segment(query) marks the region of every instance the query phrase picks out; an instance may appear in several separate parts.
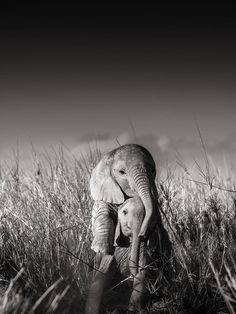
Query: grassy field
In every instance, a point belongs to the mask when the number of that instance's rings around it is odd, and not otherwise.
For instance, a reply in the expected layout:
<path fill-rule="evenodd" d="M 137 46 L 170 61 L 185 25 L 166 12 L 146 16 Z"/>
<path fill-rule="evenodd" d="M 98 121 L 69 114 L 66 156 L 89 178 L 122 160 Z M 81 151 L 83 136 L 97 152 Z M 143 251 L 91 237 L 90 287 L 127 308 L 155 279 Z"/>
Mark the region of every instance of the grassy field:
<path fill-rule="evenodd" d="M 15 154 L 14 166 L 1 165 L 0 172 L 0 313 L 83 313 L 84 303 L 92 275 L 91 267 L 94 255 L 90 248 L 91 238 L 90 223 L 92 203 L 88 189 L 88 184 L 91 171 L 100 157 L 97 151 L 81 160 L 66 156 L 61 148 L 52 154 L 45 154 L 39 158 L 33 150 L 33 170 L 31 174 L 24 174 L 20 165 L 20 158 Z M 155 286 L 149 286 L 150 297 L 153 301 L 149 313 L 236 313 L 236 210 L 235 173 L 225 178 L 207 162 L 203 168 L 198 167 L 201 179 L 196 182 L 187 169 L 178 175 L 169 169 L 159 176 L 157 184 L 162 206 L 163 221 L 168 231 L 173 244 L 175 264 L 172 283 L 157 281 Z"/>

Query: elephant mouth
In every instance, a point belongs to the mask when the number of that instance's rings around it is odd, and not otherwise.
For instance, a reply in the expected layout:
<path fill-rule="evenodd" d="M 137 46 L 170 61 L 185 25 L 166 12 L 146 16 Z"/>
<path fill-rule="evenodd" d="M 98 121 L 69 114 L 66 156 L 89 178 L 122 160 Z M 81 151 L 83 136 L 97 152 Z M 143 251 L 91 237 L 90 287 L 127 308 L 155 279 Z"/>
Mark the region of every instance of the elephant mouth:
<path fill-rule="evenodd" d="M 130 189 L 126 189 L 124 192 L 122 189 L 123 195 L 124 193 L 125 200 L 126 200 L 135 196 L 136 194 L 137 196 L 137 192 L 129 188 Z"/>
<path fill-rule="evenodd" d="M 131 229 L 128 225 L 124 225 L 123 230 L 122 229 L 124 236 L 129 237 L 131 236 L 132 232 L 131 233 Z"/>

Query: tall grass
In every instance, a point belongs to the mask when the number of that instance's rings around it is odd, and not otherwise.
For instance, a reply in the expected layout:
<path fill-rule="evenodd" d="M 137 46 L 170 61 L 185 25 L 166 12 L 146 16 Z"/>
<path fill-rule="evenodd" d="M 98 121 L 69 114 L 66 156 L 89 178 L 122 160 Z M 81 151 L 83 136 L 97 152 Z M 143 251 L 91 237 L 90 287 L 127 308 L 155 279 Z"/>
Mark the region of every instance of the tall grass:
<path fill-rule="evenodd" d="M 100 157 L 98 152 L 93 152 L 79 161 L 72 156 L 68 156 L 62 148 L 50 154 L 46 153 L 39 157 L 33 148 L 33 170 L 31 174 L 26 174 L 21 170 L 19 157 L 16 153 L 14 166 L 1 166 L 0 173 L 0 313 L 83 313 L 86 295 L 91 281 L 93 260 L 94 255 L 90 248 L 91 238 L 90 226 L 92 202 L 88 188 L 88 184 L 91 171 Z M 236 299 L 236 198 L 234 178 L 224 178 L 208 162 L 207 171 L 201 171 L 202 180 L 196 180 L 186 171 L 180 176 L 168 171 L 159 178 L 157 183 L 164 223 L 172 241 L 174 250 L 172 281 L 168 282 L 161 278 L 161 270 L 155 270 L 157 279 L 155 283 L 149 286 L 151 304 L 149 308 L 149 313 L 236 313 L 235 303 Z"/>
<path fill-rule="evenodd" d="M 55 312 L 66 313 L 83 311 L 84 298 L 88 288 L 90 276 L 89 267 L 93 255 L 90 249 L 90 218 L 92 205 L 88 190 L 89 168 L 72 159 L 66 161 L 63 151 L 61 150 L 52 157 L 46 154 L 42 160 L 38 160 L 37 155 L 34 155 L 34 173 L 30 176 L 26 176 L 21 172 L 18 159 L 14 168 L 6 169 L 1 169 L 2 176 L 0 188 L 0 256 L 1 266 L 0 270 L 2 290 L 9 285 L 12 289 L 8 289 L 0 302 L 0 313 L 27 313 L 31 312 L 47 313 Z M 19 280 L 10 281 L 20 272 Z"/>

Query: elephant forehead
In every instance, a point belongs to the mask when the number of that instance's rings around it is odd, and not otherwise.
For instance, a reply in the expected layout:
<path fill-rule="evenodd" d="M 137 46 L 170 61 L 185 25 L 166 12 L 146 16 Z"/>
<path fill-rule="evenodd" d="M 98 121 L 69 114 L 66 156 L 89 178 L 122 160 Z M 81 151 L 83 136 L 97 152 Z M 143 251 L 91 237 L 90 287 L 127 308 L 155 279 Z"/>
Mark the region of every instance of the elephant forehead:
<path fill-rule="evenodd" d="M 138 156 L 139 158 L 143 157 L 147 159 L 152 159 L 152 156 L 149 151 L 145 148 L 139 145 L 133 144 L 126 144 L 128 145 L 124 145 L 118 148 L 113 151 L 113 155 L 121 157 L 121 156 L 125 157 Z"/>
<path fill-rule="evenodd" d="M 147 170 L 149 168 L 155 168 L 155 164 L 153 163 L 144 156 L 139 155 L 135 155 L 131 154 L 129 155 L 119 154 L 115 156 L 113 162 L 113 167 L 118 168 L 122 168 L 122 167 L 126 169 L 137 168 L 137 170 L 141 171 L 143 168 L 143 170 Z"/>
<path fill-rule="evenodd" d="M 136 213 L 140 212 L 145 211 L 145 208 L 143 203 L 141 199 L 138 195 L 135 195 L 135 197 L 127 199 L 119 208 L 118 211 L 118 213 L 120 213 L 122 209 L 127 209 L 128 211 Z"/>
<path fill-rule="evenodd" d="M 127 167 L 127 163 L 126 160 L 122 159 L 118 157 L 117 157 L 114 159 L 113 168 L 117 169 L 115 168 L 119 169 L 120 168 L 125 168 Z"/>
<path fill-rule="evenodd" d="M 112 163 L 114 168 L 122 168 L 127 170 L 130 174 L 131 175 L 136 172 L 143 173 L 151 174 L 155 173 L 155 169 L 156 169 L 155 163 L 150 153 L 144 148 L 140 146 L 136 145 L 124 145 L 114 151 L 112 151 L 110 156 L 110 160 Z"/>

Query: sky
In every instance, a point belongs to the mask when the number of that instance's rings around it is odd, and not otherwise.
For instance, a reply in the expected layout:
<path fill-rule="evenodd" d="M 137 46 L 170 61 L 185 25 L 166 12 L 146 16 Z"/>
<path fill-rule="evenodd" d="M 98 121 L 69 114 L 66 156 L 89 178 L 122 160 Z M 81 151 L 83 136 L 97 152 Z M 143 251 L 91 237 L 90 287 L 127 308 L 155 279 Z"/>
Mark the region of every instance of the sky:
<path fill-rule="evenodd" d="M 1 12 L 0 27 L 0 160 L 8 160 L 18 140 L 23 164 L 29 165 L 30 140 L 37 147 L 45 148 L 63 142 L 75 155 L 85 150 L 89 143 L 94 142 L 104 151 L 114 148 L 121 144 L 136 142 L 146 146 L 161 165 L 166 161 L 175 162 L 177 151 L 187 163 L 203 156 L 198 130 L 199 126 L 208 153 L 219 163 L 226 159 L 233 163 L 236 153 L 236 129 L 235 125 L 236 107 L 236 92 L 235 88 L 236 64 L 235 17 L 231 7 L 199 7 L 191 8 L 178 6 L 170 8 L 124 7 L 111 8 L 102 6 L 90 8 L 61 7 L 51 8 L 47 6 L 32 10 L 19 7 L 6 12 Z"/>

